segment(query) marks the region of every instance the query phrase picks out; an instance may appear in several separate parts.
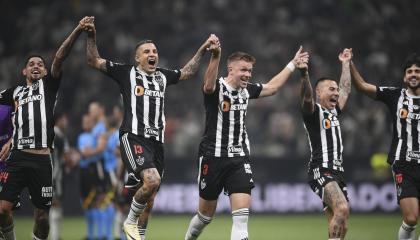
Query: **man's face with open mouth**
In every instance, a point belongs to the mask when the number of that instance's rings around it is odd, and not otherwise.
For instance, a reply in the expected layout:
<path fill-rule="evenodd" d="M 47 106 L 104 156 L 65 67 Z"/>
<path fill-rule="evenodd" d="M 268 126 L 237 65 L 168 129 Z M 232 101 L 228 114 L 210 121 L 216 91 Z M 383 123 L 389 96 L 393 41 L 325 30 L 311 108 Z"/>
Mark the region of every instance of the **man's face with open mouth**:
<path fill-rule="evenodd" d="M 158 53 L 157 49 L 154 43 L 145 43 L 138 47 L 136 54 L 135 59 L 138 64 L 140 68 L 140 69 L 149 74 L 151 74 L 155 72 L 158 64 L 158 58 L 159 60 Z"/>
<path fill-rule="evenodd" d="M 335 109 L 338 103 L 339 95 L 339 90 L 338 86 L 336 82 L 332 80 L 324 80 L 318 84 L 316 91 L 318 96 L 319 102 L 321 106 L 327 109 L 331 110 Z"/>
<path fill-rule="evenodd" d="M 47 73 L 47 71 L 45 67 L 45 64 L 41 58 L 37 57 L 33 57 L 29 59 L 24 69 L 23 70 L 23 75 L 26 76 L 27 79 L 32 82 L 40 79 L 44 77 Z"/>

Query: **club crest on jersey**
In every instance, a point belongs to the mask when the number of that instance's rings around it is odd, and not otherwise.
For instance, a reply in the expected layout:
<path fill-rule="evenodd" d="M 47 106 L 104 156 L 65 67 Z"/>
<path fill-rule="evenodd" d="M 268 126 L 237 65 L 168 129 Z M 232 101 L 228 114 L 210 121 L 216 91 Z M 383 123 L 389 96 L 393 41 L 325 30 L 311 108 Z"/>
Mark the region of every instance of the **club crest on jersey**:
<path fill-rule="evenodd" d="M 327 118 L 322 120 L 322 125 L 324 129 L 330 129 L 332 127 L 336 127 L 340 125 L 338 120 L 335 116 L 331 119 L 329 119 Z"/>
<path fill-rule="evenodd" d="M 241 153 L 243 150 L 242 146 L 238 145 L 234 146 L 229 146 L 227 147 L 228 151 L 228 153 Z"/>
<path fill-rule="evenodd" d="M 203 178 L 200 183 L 200 187 L 202 191 L 206 186 L 206 182 L 204 178 Z"/>
<path fill-rule="evenodd" d="M 340 167 L 342 165 L 343 161 L 342 159 L 335 159 L 334 158 L 333 163 L 335 166 L 339 166 Z"/>
<path fill-rule="evenodd" d="M 161 86 L 163 86 L 164 85 L 162 76 L 158 75 L 156 75 L 154 80 Z"/>
<path fill-rule="evenodd" d="M 158 137 L 159 135 L 159 130 L 155 128 L 145 128 L 144 131 L 145 135 L 148 135 Z"/>

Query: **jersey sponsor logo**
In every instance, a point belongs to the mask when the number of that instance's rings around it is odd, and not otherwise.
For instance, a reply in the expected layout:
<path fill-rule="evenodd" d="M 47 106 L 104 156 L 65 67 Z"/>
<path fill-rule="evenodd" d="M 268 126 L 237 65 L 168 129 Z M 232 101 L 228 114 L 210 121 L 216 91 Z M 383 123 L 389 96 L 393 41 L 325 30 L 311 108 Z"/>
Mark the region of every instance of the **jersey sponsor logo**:
<path fill-rule="evenodd" d="M 233 104 L 230 109 L 234 111 L 246 110 L 247 108 L 247 104 Z"/>
<path fill-rule="evenodd" d="M 252 174 L 251 165 L 247 163 L 245 164 L 244 165 L 245 173 L 250 174 Z"/>
<path fill-rule="evenodd" d="M 18 139 L 18 145 L 29 145 L 34 143 L 35 141 L 34 137 L 28 137 L 24 138 Z"/>
<path fill-rule="evenodd" d="M 159 130 L 155 128 L 145 128 L 144 131 L 145 134 L 148 135 L 158 137 L 159 135 Z"/>
<path fill-rule="evenodd" d="M 242 146 L 238 145 L 234 146 L 228 146 L 227 148 L 229 153 L 241 153 L 243 150 Z"/>
<path fill-rule="evenodd" d="M 418 113 L 409 112 L 407 109 L 403 108 L 402 107 L 399 111 L 399 117 L 402 119 L 407 119 L 420 120 L 420 114 Z"/>
<path fill-rule="evenodd" d="M 222 101 L 220 104 L 220 107 L 221 111 L 226 112 L 230 111 L 230 104 L 231 106 L 230 102 L 226 101 Z"/>
<path fill-rule="evenodd" d="M 43 97 L 41 94 L 37 94 L 39 95 L 32 95 L 27 97 L 27 98 L 19 100 L 18 103 L 19 106 L 26 104 L 30 102 L 37 101 L 41 101 Z"/>
<path fill-rule="evenodd" d="M 53 190 L 51 186 L 47 187 L 43 186 L 45 187 L 42 187 L 41 192 L 41 196 L 44 197 L 52 197 L 53 195 Z"/>
<path fill-rule="evenodd" d="M 136 86 L 134 91 L 136 96 L 144 96 L 142 95 L 153 97 L 163 98 L 165 93 L 157 90 L 153 90 L 147 89 L 142 86 Z"/>
<path fill-rule="evenodd" d="M 331 119 L 333 120 L 327 119 L 323 119 L 322 124 L 323 128 L 326 129 L 330 129 L 331 127 L 335 127 L 340 126 L 339 121 L 335 118 Z"/>
<path fill-rule="evenodd" d="M 420 159 L 420 152 L 418 151 L 407 151 L 407 157 L 409 158 Z"/>

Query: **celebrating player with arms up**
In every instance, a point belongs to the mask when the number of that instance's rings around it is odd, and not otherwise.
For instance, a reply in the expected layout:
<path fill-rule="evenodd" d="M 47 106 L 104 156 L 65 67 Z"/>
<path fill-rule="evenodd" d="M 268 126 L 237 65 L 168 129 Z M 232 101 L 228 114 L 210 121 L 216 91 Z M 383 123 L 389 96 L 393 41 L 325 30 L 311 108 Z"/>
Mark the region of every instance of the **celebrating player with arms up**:
<path fill-rule="evenodd" d="M 87 50 L 88 64 L 92 67 L 105 73 L 118 83 L 123 100 L 125 110 L 124 119 L 120 129 L 121 154 L 126 168 L 129 173 L 129 182 L 136 182 L 137 191 L 133 198 L 129 214 L 124 223 L 123 227 L 128 239 L 140 239 L 138 223 L 139 217 L 144 210 L 149 199 L 153 198 L 159 188 L 164 167 L 163 148 L 165 124 L 164 105 L 166 87 L 177 83 L 181 80 L 187 80 L 197 71 L 202 57 L 211 43 L 218 42 L 217 36 L 212 35 L 206 40 L 191 60 L 181 70 L 169 70 L 157 67 L 159 58 L 157 49 L 152 40 L 144 40 L 138 43 L 135 49 L 135 59 L 136 65 L 121 64 L 109 61 L 100 57 L 97 49 L 95 28 L 92 17 L 91 23 L 85 25 L 88 30 Z"/>
<path fill-rule="evenodd" d="M 50 71 L 46 69 L 44 59 L 38 55 L 32 55 L 27 58 L 22 72 L 26 79 L 26 83 L 3 91 L 0 95 L 0 104 L 11 105 L 15 112 L 14 117 L 14 124 L 15 128 L 13 134 L 11 153 L 7 161 L 6 170 L 8 177 L 2 178 L 1 184 L 2 188 L 0 195 L 0 223 L 1 229 L 6 239 L 15 239 L 13 228 L 12 209 L 14 205 L 19 199 L 20 194 L 24 187 L 28 187 L 32 202 L 36 208 L 34 213 L 35 221 L 33 239 L 47 239 L 49 230 L 48 213 L 52 203 L 52 164 L 50 155 L 54 138 L 54 109 L 61 80 L 62 72 L 62 65 L 70 52 L 75 41 L 83 30 L 80 23 L 67 38 L 56 52 Z"/>
<path fill-rule="evenodd" d="M 419 121 L 420 117 L 420 56 L 414 53 L 407 58 L 404 67 L 404 75 L 403 80 L 407 88 L 383 87 L 378 87 L 368 83 L 362 78 L 353 62 L 351 64 L 351 71 L 353 82 L 357 90 L 374 99 L 385 103 L 389 109 L 393 120 L 393 136 L 388 158 L 388 163 L 392 164 L 392 168 L 397 191 L 397 199 L 403 215 L 403 221 L 398 234 L 398 240 L 414 240 L 415 236 L 415 229 L 417 224 L 419 212 L 420 184 L 420 129 L 420 125 Z"/>
<path fill-rule="evenodd" d="M 351 89 L 351 85 L 349 64 L 352 54 L 350 49 L 346 49 L 339 55 L 339 59 L 342 63 L 342 72 L 339 86 L 336 81 L 330 78 L 322 78 L 318 79 L 315 85 L 315 101 L 313 96 L 313 92 L 309 78 L 308 70 L 308 66 L 305 62 L 298 66 L 301 73 L 301 110 L 303 115 L 304 125 L 307 133 L 311 151 L 311 157 L 308 166 L 309 184 L 313 191 L 322 199 L 326 216 L 327 216 L 329 225 L 328 230 L 330 240 L 344 239 L 347 229 L 347 221 L 349 214 L 349 208 L 346 185 L 342 176 L 344 171 L 342 154 L 343 148 L 340 125 L 338 117 L 345 105 Z"/>
<path fill-rule="evenodd" d="M 228 77 L 217 78 L 221 52 L 220 47 L 212 47 L 212 54 L 208 68 L 205 75 L 203 88 L 206 113 L 206 123 L 204 135 L 200 144 L 199 157 L 199 208 L 197 213 L 191 221 L 185 237 L 186 240 L 196 239 L 207 224 L 211 222 L 216 209 L 218 196 L 224 190 L 230 199 L 233 222 L 231 240 L 239 240 L 248 239 L 247 223 L 251 201 L 251 190 L 254 186 L 252 178 L 252 172 L 250 158 L 250 147 L 245 125 L 245 119 L 249 100 L 252 99 L 274 95 L 290 76 L 299 58 L 307 63 L 309 55 L 300 48 L 295 57 L 284 69 L 265 84 L 257 84 L 249 82 L 252 76 L 253 66 L 256 60 L 253 56 L 242 52 L 236 52 L 230 55 L 227 63 Z"/>

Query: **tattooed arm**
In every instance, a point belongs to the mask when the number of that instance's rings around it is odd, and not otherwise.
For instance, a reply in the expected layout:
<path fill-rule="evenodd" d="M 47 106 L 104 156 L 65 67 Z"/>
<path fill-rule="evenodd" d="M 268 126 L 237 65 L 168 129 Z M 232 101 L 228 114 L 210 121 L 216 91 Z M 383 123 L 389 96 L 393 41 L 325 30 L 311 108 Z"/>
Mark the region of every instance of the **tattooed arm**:
<path fill-rule="evenodd" d="M 304 114 L 311 114 L 313 113 L 315 109 L 314 105 L 313 92 L 309 77 L 308 71 L 308 67 L 307 63 L 298 63 L 297 67 L 300 71 L 301 75 L 301 109 Z"/>
<path fill-rule="evenodd" d="M 215 44 L 218 43 L 218 39 L 215 35 L 211 34 L 209 38 L 204 42 L 193 57 L 194 58 L 190 59 L 188 63 L 181 69 L 181 73 L 180 80 L 186 80 L 188 79 L 197 72 L 202 57 L 211 45 L 211 44 Z"/>
<path fill-rule="evenodd" d="M 86 30 L 88 34 L 87 41 L 87 62 L 89 66 L 100 71 L 105 72 L 107 71 L 106 66 L 106 60 L 100 57 L 97 47 L 96 42 L 96 31 L 94 23 L 94 19 L 92 16 L 91 18 L 84 22 L 83 25 L 84 29 Z"/>
<path fill-rule="evenodd" d="M 352 56 L 352 49 L 347 49 L 347 48 L 343 50 L 343 52 L 339 54 L 339 59 L 342 63 L 342 71 L 340 79 L 339 88 L 339 94 L 338 105 L 340 109 L 343 109 L 346 103 L 351 90 L 351 82 L 350 67 L 350 63 Z"/>
<path fill-rule="evenodd" d="M 59 77 L 60 74 L 62 69 L 62 65 L 64 61 L 69 54 L 76 40 L 82 31 L 83 30 L 81 24 L 79 23 L 78 25 L 66 39 L 59 48 L 56 53 L 51 67 L 51 75 L 55 78 Z M 86 17 L 82 20 L 83 21 Z"/>

